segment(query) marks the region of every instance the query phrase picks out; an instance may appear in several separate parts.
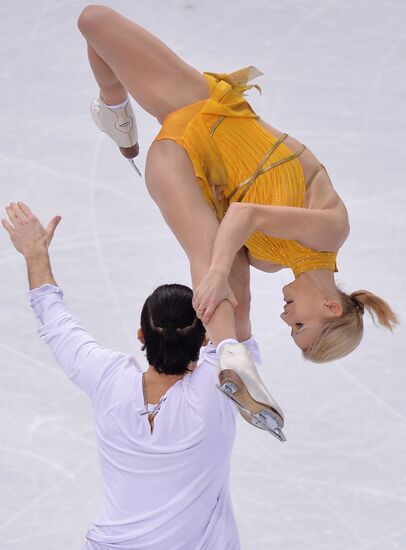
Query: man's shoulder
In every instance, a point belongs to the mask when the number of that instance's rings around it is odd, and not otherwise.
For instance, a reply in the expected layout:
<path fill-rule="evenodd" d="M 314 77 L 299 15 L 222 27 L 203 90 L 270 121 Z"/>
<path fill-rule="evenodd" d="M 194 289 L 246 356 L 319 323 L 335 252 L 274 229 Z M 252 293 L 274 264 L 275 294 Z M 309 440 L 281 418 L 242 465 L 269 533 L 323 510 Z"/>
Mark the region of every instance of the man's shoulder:
<path fill-rule="evenodd" d="M 211 342 L 209 342 L 206 346 L 202 348 L 199 357 L 198 364 L 205 363 L 207 363 L 213 365 L 217 365 L 218 359 L 218 355 L 216 350 L 216 346 Z"/>

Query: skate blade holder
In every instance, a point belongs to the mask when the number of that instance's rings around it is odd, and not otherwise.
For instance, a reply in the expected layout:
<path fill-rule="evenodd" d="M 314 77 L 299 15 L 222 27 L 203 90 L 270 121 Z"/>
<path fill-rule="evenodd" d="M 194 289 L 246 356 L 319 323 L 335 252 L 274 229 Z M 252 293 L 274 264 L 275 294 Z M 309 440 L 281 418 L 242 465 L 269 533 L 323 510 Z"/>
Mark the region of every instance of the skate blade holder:
<path fill-rule="evenodd" d="M 286 438 L 278 423 L 269 411 L 265 409 L 257 413 L 252 413 L 233 396 L 238 391 L 238 387 L 233 382 L 227 382 L 222 385 L 216 385 L 219 390 L 233 400 L 237 404 L 239 408 L 243 410 L 250 419 L 253 425 L 268 432 L 282 442 L 286 441 Z"/>

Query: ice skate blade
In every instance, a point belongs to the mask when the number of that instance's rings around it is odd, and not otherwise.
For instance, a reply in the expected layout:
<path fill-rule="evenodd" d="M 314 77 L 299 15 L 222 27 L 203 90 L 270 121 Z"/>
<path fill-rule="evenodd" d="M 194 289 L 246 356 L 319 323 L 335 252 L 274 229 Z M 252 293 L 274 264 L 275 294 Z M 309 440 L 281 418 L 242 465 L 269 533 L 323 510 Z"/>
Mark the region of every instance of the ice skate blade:
<path fill-rule="evenodd" d="M 126 159 L 129 161 L 129 162 L 133 167 L 139 176 L 142 177 L 142 175 L 140 171 L 136 165 L 135 164 L 134 160 L 131 158 Z"/>
<path fill-rule="evenodd" d="M 269 410 L 264 409 L 256 413 L 253 413 L 249 410 L 241 403 L 238 400 L 234 395 L 238 393 L 239 389 L 233 382 L 228 381 L 221 385 L 217 385 L 217 388 L 236 403 L 239 408 L 241 414 L 246 421 L 251 424 L 270 433 L 280 441 L 283 442 L 287 440 L 281 428 L 278 424 L 278 422 Z"/>
<path fill-rule="evenodd" d="M 279 428 L 283 428 L 284 424 L 283 414 L 276 403 L 274 403 L 267 401 L 263 402 L 255 400 L 251 395 L 246 385 L 237 372 L 229 369 L 224 369 L 220 371 L 219 376 L 220 386 L 224 389 L 226 394 L 231 394 L 236 402 L 241 406 L 248 410 L 252 414 L 256 414 L 261 412 L 264 410 L 269 412 Z"/>
<path fill-rule="evenodd" d="M 280 441 L 285 443 L 286 438 L 282 430 L 277 424 L 272 416 L 266 410 L 256 414 L 251 414 L 251 423 L 262 429 L 267 431 L 270 433 Z"/>

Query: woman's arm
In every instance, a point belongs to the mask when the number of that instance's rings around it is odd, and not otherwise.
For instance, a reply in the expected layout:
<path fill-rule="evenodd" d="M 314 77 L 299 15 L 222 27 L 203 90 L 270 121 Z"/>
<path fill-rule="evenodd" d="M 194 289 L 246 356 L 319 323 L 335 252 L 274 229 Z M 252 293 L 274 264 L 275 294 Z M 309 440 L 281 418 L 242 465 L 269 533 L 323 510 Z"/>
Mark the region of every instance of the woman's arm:
<path fill-rule="evenodd" d="M 232 203 L 218 231 L 213 250 L 211 268 L 224 272 L 228 274 L 235 254 L 253 233 L 257 231 L 276 238 L 292 240 L 296 240 L 305 246 L 317 250 L 336 251 L 343 243 L 348 235 L 349 229 L 348 219 L 336 210 L 319 210 L 295 207 L 251 204 L 253 203 Z"/>
<path fill-rule="evenodd" d="M 255 204 L 251 203 L 232 203 L 217 232 L 209 271 L 196 290 L 194 300 L 194 306 L 205 311 L 202 319 L 206 324 L 219 303 L 220 290 L 226 284 L 235 255 L 253 233 L 257 231 L 276 238 L 300 241 L 303 245 L 316 250 L 337 250 L 343 243 L 348 235 L 349 227 L 347 216 L 336 210 L 318 210 L 305 208 Z"/>

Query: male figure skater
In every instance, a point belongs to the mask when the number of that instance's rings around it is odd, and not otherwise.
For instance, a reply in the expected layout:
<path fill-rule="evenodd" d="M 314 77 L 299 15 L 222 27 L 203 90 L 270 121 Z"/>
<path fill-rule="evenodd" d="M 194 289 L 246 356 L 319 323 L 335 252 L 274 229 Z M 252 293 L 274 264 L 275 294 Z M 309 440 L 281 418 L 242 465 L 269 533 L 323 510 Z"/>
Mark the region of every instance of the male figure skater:
<path fill-rule="evenodd" d="M 26 260 L 30 290 L 28 295 L 38 323 L 38 335 L 49 347 L 56 361 L 71 381 L 84 390 L 90 399 L 94 413 L 96 436 L 104 488 L 104 500 L 101 514 L 86 535 L 87 541 L 82 550 L 106 550 L 114 547 L 118 550 L 238 550 L 240 546 L 229 490 L 229 460 L 234 440 L 237 405 L 217 389 L 217 365 L 216 350 L 212 344 L 207 345 L 198 361 L 200 347 L 206 343 L 204 327 L 193 309 L 191 289 L 182 285 L 164 285 L 156 289 L 144 304 L 138 336 L 145 348 L 149 367 L 144 373 L 135 359 L 130 355 L 101 347 L 76 320 L 64 303 L 62 288 L 58 286 L 52 274 L 48 249 L 61 216 L 53 217 L 46 230 L 25 203 L 10 203 L 6 209 L 10 222 L 3 218 L 2 225 L 9 234 L 13 244 Z M 249 278 L 242 279 L 239 266 L 239 279 L 233 279 L 233 287 L 245 309 L 235 312 L 240 335 L 247 335 L 244 343 L 256 362 L 260 362 L 258 346 L 250 335 L 249 300 Z"/>

